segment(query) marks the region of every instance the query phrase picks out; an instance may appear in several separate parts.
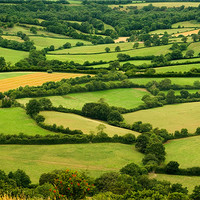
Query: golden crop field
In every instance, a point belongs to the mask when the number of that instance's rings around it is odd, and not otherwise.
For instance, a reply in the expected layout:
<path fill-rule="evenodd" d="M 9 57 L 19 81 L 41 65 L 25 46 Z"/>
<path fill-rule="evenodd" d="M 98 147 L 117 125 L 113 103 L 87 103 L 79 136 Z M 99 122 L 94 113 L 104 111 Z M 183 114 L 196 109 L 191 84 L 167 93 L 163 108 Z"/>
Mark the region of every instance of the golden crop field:
<path fill-rule="evenodd" d="M 11 89 L 15 89 L 21 86 L 23 87 L 27 85 L 30 86 L 36 86 L 41 85 L 46 82 L 51 81 L 59 81 L 63 79 L 63 78 L 67 79 L 72 78 L 83 76 L 86 74 L 65 73 L 53 73 L 37 72 L 33 72 L 33 73 L 25 75 L 9 78 L 7 78 L 0 80 L 0 92 L 4 92 L 9 90 Z"/>
<path fill-rule="evenodd" d="M 175 34 L 173 35 L 177 37 L 180 35 L 188 36 L 194 34 L 198 34 L 198 33 L 200 30 L 200 29 L 196 29 L 198 30 L 189 31 Z"/>

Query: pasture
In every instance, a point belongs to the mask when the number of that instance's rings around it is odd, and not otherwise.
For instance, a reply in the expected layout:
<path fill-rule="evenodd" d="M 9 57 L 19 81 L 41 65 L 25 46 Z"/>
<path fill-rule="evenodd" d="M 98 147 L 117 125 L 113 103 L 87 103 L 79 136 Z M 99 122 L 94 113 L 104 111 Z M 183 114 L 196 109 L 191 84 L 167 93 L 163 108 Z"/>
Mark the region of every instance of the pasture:
<path fill-rule="evenodd" d="M 25 110 L 21 108 L 0 108 L 0 121 L 1 133 L 8 135 L 15 134 L 23 133 L 27 135 L 35 135 L 37 134 L 42 135 L 55 134 L 55 133 L 48 131 L 37 126 L 36 122 L 27 115 L 26 114 Z"/>
<path fill-rule="evenodd" d="M 196 27 L 200 27 L 200 23 L 195 20 L 191 20 L 189 21 L 185 21 L 176 23 L 172 25 L 172 28 L 184 27 L 186 28 L 190 27 L 188 28 L 193 27 L 191 28 Z"/>
<path fill-rule="evenodd" d="M 127 108 L 127 109 L 136 107 L 142 104 L 143 103 L 142 98 L 145 94 L 149 94 L 148 93 L 145 89 L 122 88 L 124 89 L 115 89 L 99 91 L 92 92 L 78 93 L 74 93 L 63 96 L 50 96 L 46 97 L 49 98 L 52 102 L 54 106 L 58 106 L 61 105 L 68 108 L 72 108 L 81 110 L 83 106 L 85 103 L 94 102 L 98 102 L 99 99 L 103 98 L 105 102 L 109 104 L 110 106 L 114 106 Z M 29 98 L 26 98 L 22 99 L 18 99 L 19 104 L 20 103 L 25 104 L 31 99 Z"/>
<path fill-rule="evenodd" d="M 4 48 L 0 47 L 0 57 L 4 57 L 7 63 L 8 62 L 12 62 L 10 63 L 14 64 L 20 60 L 25 58 L 28 57 L 29 52 L 14 50 L 6 48 Z"/>
<path fill-rule="evenodd" d="M 165 79 L 168 78 L 166 79 L 170 79 L 172 83 L 172 84 L 185 85 L 193 85 L 194 81 L 200 81 L 200 78 L 198 77 L 171 77 L 173 78 L 169 77 L 164 78 L 134 78 L 128 79 L 134 83 L 140 84 L 144 84 L 144 85 L 151 81 L 155 81 L 160 82 L 160 81 Z"/>
<path fill-rule="evenodd" d="M 21 37 L 16 36 L 12 36 L 2 35 L 1 37 L 4 39 L 10 40 L 14 40 L 19 42 L 23 42 L 25 41 L 20 38 Z"/>
<path fill-rule="evenodd" d="M 52 171 L 56 169 L 70 169 L 82 171 L 86 171 L 88 176 L 89 175 L 96 177 L 106 172 L 114 171 L 118 171 L 124 166 L 132 162 L 140 164 L 143 157 L 143 155 L 135 150 L 134 146 L 130 145 L 119 144 L 105 143 L 101 143 L 97 144 L 77 144 L 55 145 L 0 145 L 1 156 L 0 160 L 1 164 L 1 170 L 5 170 L 8 174 L 9 171 L 14 171 L 18 169 L 23 169 L 30 177 L 33 183 L 38 183 L 39 178 L 42 173 L 46 173 Z"/>
<path fill-rule="evenodd" d="M 47 124 L 53 125 L 54 123 L 58 125 L 58 126 L 62 125 L 65 128 L 69 127 L 69 129 L 74 130 L 80 130 L 84 132 L 82 133 L 88 134 L 92 133 L 96 134 L 98 131 L 97 127 L 101 124 L 102 124 L 106 127 L 104 130 L 105 134 L 106 132 L 109 136 L 113 136 L 116 134 L 120 135 L 124 135 L 128 133 L 131 133 L 138 137 L 139 133 L 126 129 L 121 128 L 109 125 L 101 121 L 97 120 L 95 120 L 84 117 L 74 114 L 68 113 L 64 113 L 52 111 L 43 111 L 39 113 L 45 117 L 45 119 L 44 123 Z"/>
<path fill-rule="evenodd" d="M 191 89 L 186 91 L 188 91 L 188 92 L 192 94 L 198 92 L 199 94 L 200 90 L 196 89 Z M 175 94 L 176 95 L 180 95 L 180 91 L 182 90 L 174 90 Z M 169 92 L 167 91 L 161 91 L 164 92 L 166 94 Z"/>
<path fill-rule="evenodd" d="M 99 60 L 106 61 L 110 61 L 117 60 L 117 56 L 119 53 L 123 53 L 127 54 L 131 56 L 144 56 L 156 55 L 165 54 L 169 52 L 170 52 L 169 49 L 171 46 L 172 45 L 165 45 L 163 46 L 159 46 L 144 48 L 136 49 L 128 51 L 121 52 L 107 53 L 92 54 L 88 56 L 89 55 L 69 55 L 71 54 L 63 55 L 53 55 L 48 54 L 47 57 L 47 59 L 51 60 L 55 59 L 63 61 L 73 61 L 82 64 L 86 61 L 92 62 L 95 61 L 101 61 Z M 80 48 L 82 48 L 81 46 Z"/>
<path fill-rule="evenodd" d="M 200 165 L 200 161 L 199 157 L 200 151 L 200 144 L 199 146 L 200 141 L 200 137 L 198 136 L 193 136 L 195 137 L 184 138 L 182 139 L 172 140 L 165 144 L 166 152 L 166 159 L 165 163 L 167 163 L 170 161 L 176 161 L 180 164 L 180 168 L 197 167 L 199 167 Z"/>
<path fill-rule="evenodd" d="M 125 114 L 123 116 L 125 120 L 128 124 L 132 124 L 137 121 L 141 121 L 145 123 L 149 123 L 153 125 L 154 128 L 159 127 L 157 128 L 162 128 L 166 129 L 171 133 L 172 133 L 177 130 L 179 130 L 179 131 L 183 128 L 187 128 L 190 133 L 194 133 L 196 129 L 196 128 L 200 126 L 200 114 L 199 110 L 200 102 L 195 102 L 193 103 L 187 103 L 179 104 L 167 105 L 163 107 L 149 109 L 147 110 L 143 110 L 131 113 Z M 170 158 L 170 160 L 174 160 L 172 159 Z"/>
<path fill-rule="evenodd" d="M 8 73 L 0 73 L 0 75 L 2 74 L 3 79 L 0 80 L 0 92 L 2 92 L 7 91 L 11 89 L 15 89 L 21 86 L 23 87 L 27 85 L 30 86 L 34 86 L 41 85 L 46 82 L 51 81 L 59 81 L 64 78 L 66 79 L 70 78 L 81 77 L 79 76 L 84 76 L 85 74 L 64 73 L 55 73 L 39 72 L 35 72 L 24 74 L 24 76 L 22 72 L 21 76 L 18 76 L 18 72 L 12 72 Z M 8 75 L 8 78 L 6 78 L 6 75 Z M 13 74 L 13 78 L 12 76 L 11 74 Z"/>
<path fill-rule="evenodd" d="M 200 58 L 189 58 L 191 59 L 187 58 L 189 59 L 182 59 L 176 60 L 172 60 L 171 63 L 180 63 L 189 62 L 193 62 L 200 61 Z M 198 43 L 197 42 L 197 44 L 198 44 Z"/>
<path fill-rule="evenodd" d="M 123 10 L 124 9 L 129 6 L 137 6 L 138 9 L 142 9 L 145 6 L 149 6 L 147 5 L 151 4 L 156 7 L 160 7 L 164 6 L 169 7 L 179 7 L 183 5 L 186 7 L 197 7 L 199 6 L 199 2 L 152 2 L 150 3 L 135 3 L 123 5 L 124 4 L 120 5 L 121 6 L 123 6 Z M 110 5 L 108 6 L 112 8 L 116 7 L 118 7 L 120 6 L 118 5 Z"/>
<path fill-rule="evenodd" d="M 90 42 L 82 40 L 66 38 L 58 38 L 42 37 L 34 36 L 30 36 L 30 39 L 33 40 L 35 45 L 38 50 L 40 50 L 46 47 L 50 47 L 51 45 L 55 45 L 54 46 L 56 49 L 63 46 L 64 44 L 68 42 L 71 43 L 72 46 L 75 46 L 77 42 L 82 42 L 86 45 L 87 44 L 91 44 Z"/>
<path fill-rule="evenodd" d="M 177 29 L 166 29 L 156 30 L 149 33 L 152 34 L 164 34 L 166 32 L 171 35 L 171 34 L 182 33 L 194 30 L 191 28 L 179 28 Z"/>
<path fill-rule="evenodd" d="M 132 50 L 133 48 L 133 42 L 127 42 L 123 43 L 119 43 L 109 44 L 93 45 L 87 46 L 82 46 L 68 49 L 58 50 L 51 53 L 54 54 L 64 54 L 62 53 L 69 54 L 78 54 L 101 53 L 106 53 L 105 48 L 108 47 L 110 48 L 111 52 L 115 52 L 115 48 L 116 46 L 120 46 L 121 50 Z M 138 48 L 143 47 L 145 46 L 142 44 L 140 44 Z M 90 43 L 88 42 L 88 44 L 92 44 Z M 83 40 L 82 42 L 84 42 Z"/>
<path fill-rule="evenodd" d="M 183 187 L 187 187 L 187 188 L 190 194 L 193 190 L 196 185 L 199 185 L 200 179 L 200 177 L 198 176 L 185 176 L 175 175 L 159 174 L 155 174 L 151 173 L 149 176 L 149 178 L 154 178 L 160 181 L 168 181 L 172 183 L 173 184 L 174 184 L 178 183 L 183 185 Z"/>
<path fill-rule="evenodd" d="M 172 72 L 172 71 L 177 72 L 186 72 L 192 69 L 193 68 L 200 68 L 200 63 L 196 63 L 198 64 L 191 64 L 177 65 L 173 66 L 161 67 L 155 68 L 155 69 L 157 73 L 161 73 Z"/>
<path fill-rule="evenodd" d="M 194 42 L 196 43 L 192 43 L 189 45 L 187 50 L 193 50 L 194 52 L 194 56 L 198 56 L 198 55 L 200 52 L 200 42 Z"/>

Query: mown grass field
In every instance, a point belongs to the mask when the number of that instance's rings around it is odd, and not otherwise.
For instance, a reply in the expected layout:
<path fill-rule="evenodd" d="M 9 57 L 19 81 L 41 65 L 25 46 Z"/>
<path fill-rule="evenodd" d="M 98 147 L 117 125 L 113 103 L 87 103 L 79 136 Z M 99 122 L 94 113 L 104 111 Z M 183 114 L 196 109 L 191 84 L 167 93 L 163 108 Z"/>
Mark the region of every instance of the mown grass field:
<path fill-rule="evenodd" d="M 135 65 L 138 66 L 144 64 L 151 64 L 151 60 L 129 60 L 131 61 L 126 61 L 120 62 L 120 64 L 121 66 L 126 63 L 130 63 Z M 108 68 L 109 66 L 109 64 L 101 64 L 97 65 L 93 65 L 87 67 L 100 68 Z"/>
<path fill-rule="evenodd" d="M 168 32 L 166 33 L 171 34 L 181 33 L 193 30 L 192 28 L 179 28 L 177 29 L 166 29 L 156 30 L 149 33 L 152 34 L 164 34 L 164 32 Z"/>
<path fill-rule="evenodd" d="M 165 144 L 166 152 L 166 161 L 164 162 L 168 163 L 170 161 L 176 161 L 180 164 L 180 168 L 195 167 L 199 167 L 200 165 L 200 161 L 199 157 L 200 151 L 200 144 L 199 146 L 200 141 L 200 137 L 199 136 L 196 136 L 192 137 L 175 140 L 173 140 Z"/>
<path fill-rule="evenodd" d="M 150 178 L 154 178 L 160 181 L 168 181 L 172 183 L 173 184 L 174 184 L 178 183 L 183 185 L 183 187 L 187 187 L 187 188 L 190 194 L 193 190 L 196 185 L 199 185 L 200 179 L 200 177 L 198 176 L 183 176 L 175 175 L 159 174 L 150 174 L 149 176 Z"/>
<path fill-rule="evenodd" d="M 191 62 L 200 61 L 200 58 L 191 58 L 189 59 L 182 59 L 176 60 L 172 60 L 171 63 L 183 63 L 189 61 L 187 62 Z M 196 42 L 196 44 L 197 44 L 197 43 Z"/>
<path fill-rule="evenodd" d="M 90 102 L 98 102 L 99 98 L 103 98 L 105 102 L 112 106 L 123 107 L 128 109 L 129 108 L 133 108 L 143 104 L 142 98 L 145 94 L 149 94 L 148 93 L 147 91 L 143 89 L 124 88 L 122 89 L 115 89 L 100 91 L 91 92 L 79 93 L 74 93 L 63 96 L 50 96 L 46 97 L 49 98 L 52 102 L 54 106 L 57 106 L 61 105 L 68 108 L 72 108 L 79 109 L 81 110 L 84 104 Z M 29 98 L 25 98 L 23 99 L 19 99 L 18 102 L 25 104 L 31 99 Z"/>
<path fill-rule="evenodd" d="M 155 68 L 155 69 L 157 73 L 161 73 L 172 72 L 172 71 L 177 72 L 184 72 L 189 71 L 193 68 L 200 68 L 200 63 L 196 64 L 192 64 L 178 65 L 165 67 L 161 67 Z"/>
<path fill-rule="evenodd" d="M 107 124 L 101 121 L 87 118 L 74 114 L 68 113 L 64 113 L 52 111 L 43 111 L 39 113 L 45 117 L 45 119 L 44 123 L 47 124 L 53 125 L 54 123 L 58 125 L 61 125 L 66 128 L 69 127 L 69 129 L 74 130 L 81 130 L 84 132 L 82 133 L 88 134 L 92 133 L 96 134 L 98 131 L 97 127 L 101 124 L 105 125 L 106 127 L 104 130 L 104 132 L 108 134 L 109 136 L 113 136 L 116 134 L 120 135 L 124 135 L 128 133 L 132 133 L 137 136 L 139 135 L 139 133 L 126 129 L 120 128 L 113 126 Z"/>
<path fill-rule="evenodd" d="M 132 124 L 137 121 L 141 121 L 145 123 L 149 123 L 153 125 L 154 128 L 158 127 L 159 128 L 164 128 L 173 133 L 176 130 L 180 130 L 183 128 L 187 128 L 189 132 L 194 133 L 196 129 L 196 128 L 200 126 L 200 114 L 199 110 L 200 102 L 196 102 L 194 103 L 185 103 L 181 104 L 167 105 L 163 107 L 150 109 L 146 110 L 143 110 L 131 113 L 125 114 L 123 116 L 128 124 Z M 176 154 L 176 150 L 172 153 Z M 172 160 L 174 159 L 169 158 Z"/>
<path fill-rule="evenodd" d="M 23 42 L 25 41 L 20 38 L 21 37 L 15 36 L 10 36 L 2 35 L 1 37 L 4 39 L 10 40 L 14 40 L 19 42 Z"/>
<path fill-rule="evenodd" d="M 82 46 L 74 48 L 59 50 L 52 52 L 49 53 L 56 54 L 64 54 L 62 53 L 77 54 L 94 53 L 106 53 L 105 48 L 108 47 L 110 48 L 111 52 L 115 52 L 115 50 L 116 46 L 120 46 L 121 50 L 129 50 L 133 49 L 133 42 L 127 42 L 123 43 L 119 43 L 109 44 L 93 45 L 87 46 Z M 141 47 L 144 47 L 144 45 L 140 43 L 139 45 L 139 49 Z M 88 42 L 87 44 L 92 44 Z M 73 47 L 75 45 L 74 43 Z M 84 42 L 86 41 L 81 41 Z"/>
<path fill-rule="evenodd" d="M 200 52 L 200 42 L 194 42 L 196 43 L 192 43 L 189 45 L 187 50 L 193 50 L 194 52 L 194 56 L 197 56 Z"/>
<path fill-rule="evenodd" d="M 38 134 L 41 135 L 54 134 L 56 133 L 51 132 L 41 128 L 38 126 L 37 125 L 34 120 L 30 118 L 22 108 L 0 108 L 0 125 L 1 129 L 0 133 L 7 134 L 5 135 L 12 134 L 16 134 L 23 133 L 29 135 L 34 135 Z"/>
<path fill-rule="evenodd" d="M 42 85 L 44 83 L 50 81 L 58 81 L 64 78 L 66 79 L 70 78 L 81 77 L 79 76 L 84 76 L 85 74 L 64 73 L 55 73 L 39 72 L 35 72 L 24 74 L 26 75 L 21 74 L 21 76 L 18 76 L 18 72 L 13 72 L 11 73 L 0 73 L 4 79 L 1 79 L 0 82 L 1 87 L 0 88 L 0 92 L 2 92 L 7 91 L 11 89 L 15 89 L 21 86 L 23 87 L 27 85 L 32 86 Z M 11 74 L 13 74 L 13 77 L 11 77 Z M 8 75 L 8 78 L 6 78 L 6 75 Z"/>
<path fill-rule="evenodd" d="M 5 73 L 0 73 L 0 80 L 3 79 L 11 78 L 20 76 L 29 74 L 33 74 L 35 72 L 3 72 Z"/>
<path fill-rule="evenodd" d="M 200 78 L 198 77 L 175 77 L 169 78 L 171 77 L 168 77 L 164 78 L 134 78 L 128 79 L 134 83 L 141 84 L 145 84 L 151 81 L 155 81 L 159 82 L 164 79 L 166 79 L 166 78 L 171 80 L 172 84 L 187 85 L 193 85 L 194 81 L 200 81 Z"/>
<path fill-rule="evenodd" d="M 30 39 L 33 40 L 35 45 L 38 50 L 42 49 L 46 47 L 50 47 L 52 44 L 56 48 L 62 47 L 64 44 L 68 42 L 71 43 L 72 46 L 75 46 L 77 42 L 83 42 L 86 46 L 86 44 L 90 44 L 92 43 L 87 41 L 75 39 L 64 38 L 66 39 L 62 38 L 64 39 L 57 38 L 43 37 L 34 36 L 30 36 Z"/>
<path fill-rule="evenodd" d="M 0 47 L 0 57 L 4 57 L 7 63 L 8 62 L 12 62 L 10 63 L 14 64 L 20 60 L 25 58 L 29 56 L 28 55 L 29 53 L 24 51 L 12 50 L 13 49 L 4 48 Z"/>
<path fill-rule="evenodd" d="M 159 46 L 146 48 L 136 49 L 128 51 L 111 53 L 107 53 L 88 55 L 51 55 L 47 55 L 47 59 L 51 60 L 54 59 L 55 59 L 63 61 L 69 60 L 67 61 L 73 61 L 82 64 L 86 61 L 92 62 L 93 61 L 98 61 L 102 60 L 105 61 L 109 61 L 116 60 L 119 53 L 123 53 L 127 54 L 131 56 L 141 56 L 156 55 L 165 54 L 169 52 L 169 49 L 171 45 L 166 45 L 164 46 Z"/>
<path fill-rule="evenodd" d="M 1 169 L 7 172 L 12 171 L 19 169 L 23 169 L 30 177 L 33 183 L 38 183 L 39 178 L 42 173 L 46 173 L 52 171 L 56 169 L 71 169 L 81 171 L 87 171 L 87 175 L 90 175 L 96 177 L 103 173 L 111 171 L 118 171 L 124 166 L 132 162 L 140 164 L 143 157 L 143 155 L 135 150 L 134 146 L 130 145 L 119 144 L 105 143 L 101 143 L 99 144 L 78 144 L 56 145 L 0 145 L 1 156 L 0 159 L 1 165 Z"/>
<path fill-rule="evenodd" d="M 192 21 L 185 21 L 176 23 L 172 25 L 172 28 L 178 28 L 179 26 L 187 28 L 190 27 L 200 27 L 200 23 L 195 20 L 190 20 Z"/>

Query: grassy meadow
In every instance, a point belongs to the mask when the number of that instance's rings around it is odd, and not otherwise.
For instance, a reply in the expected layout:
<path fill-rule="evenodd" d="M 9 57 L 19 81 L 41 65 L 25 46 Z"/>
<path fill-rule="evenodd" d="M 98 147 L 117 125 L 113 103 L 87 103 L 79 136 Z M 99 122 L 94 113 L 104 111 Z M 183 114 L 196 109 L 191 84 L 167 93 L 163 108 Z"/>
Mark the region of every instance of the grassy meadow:
<path fill-rule="evenodd" d="M 191 28 L 196 27 L 200 27 L 200 23 L 195 20 L 191 20 L 189 21 L 185 21 L 176 23 L 172 25 L 172 28 L 178 28 L 179 26 L 187 28 L 190 27 L 188 28 L 193 27 Z"/>
<path fill-rule="evenodd" d="M 172 83 L 172 84 L 185 85 L 193 85 L 194 81 L 200 81 L 200 78 L 198 77 L 171 77 L 173 78 L 169 77 L 164 78 L 134 78 L 128 79 L 134 83 L 141 84 L 145 84 L 151 81 L 155 81 L 160 82 L 162 80 L 168 78 L 166 79 L 170 79 Z"/>
<path fill-rule="evenodd" d="M 29 53 L 29 52 L 14 50 L 6 48 L 4 48 L 0 47 L 0 57 L 4 57 L 7 63 L 8 62 L 12 62 L 10 63 L 14 64 L 20 60 L 25 58 L 28 57 Z"/>
<path fill-rule="evenodd" d="M 189 71 L 193 68 L 200 68 L 200 63 L 196 63 L 198 64 L 192 64 L 176 65 L 172 66 L 162 67 L 155 68 L 155 69 L 157 73 L 161 73 L 172 72 L 172 71 L 177 72 L 185 72 Z"/>
<path fill-rule="evenodd" d="M 30 36 L 30 39 L 33 40 L 35 45 L 38 50 L 40 50 L 46 47 L 50 47 L 52 44 L 56 48 L 62 47 L 64 44 L 68 42 L 71 43 L 72 46 L 75 46 L 77 42 L 82 42 L 86 45 L 91 43 L 87 41 L 77 39 L 63 38 L 62 39 L 58 38 L 42 37 L 34 36 Z"/>
<path fill-rule="evenodd" d="M 166 32 L 171 35 L 172 34 L 181 33 L 193 30 L 195 29 L 189 28 L 177 28 L 173 29 L 163 29 L 152 31 L 148 34 L 164 34 Z"/>
<path fill-rule="evenodd" d="M 166 159 L 165 163 L 167 163 L 170 161 L 176 161 L 180 164 L 180 168 L 195 167 L 199 167 L 200 165 L 200 161 L 199 157 L 200 151 L 200 144 L 199 146 L 200 141 L 200 137 L 199 136 L 195 136 L 193 137 L 185 138 L 181 139 L 173 140 L 165 144 L 166 152 Z"/>
<path fill-rule="evenodd" d="M 12 134 L 16 134 L 23 133 L 27 135 L 35 135 L 37 134 L 42 135 L 55 134 L 55 133 L 48 131 L 37 126 L 36 122 L 27 115 L 26 114 L 25 110 L 21 108 L 0 108 L 0 125 L 1 129 L 0 133 L 6 134 L 7 135 Z"/>
<path fill-rule="evenodd" d="M 117 52 L 113 53 L 105 53 L 89 55 L 69 55 L 71 54 L 63 55 L 52 55 L 48 54 L 47 57 L 47 59 L 51 60 L 55 59 L 63 61 L 73 61 L 82 64 L 86 61 L 92 62 L 93 61 L 101 61 L 99 60 L 107 61 L 117 60 L 117 55 L 121 52 Z M 120 53 L 125 53 L 131 56 L 142 56 L 147 55 L 145 56 L 165 54 L 169 52 L 169 49 L 171 45 L 165 45 L 163 46 L 158 46 L 146 48 L 136 49 L 128 51 L 122 52 Z"/>
<path fill-rule="evenodd" d="M 35 73 L 33 72 L 2 72 L 4 73 L 0 73 L 0 80 L 3 79 L 11 78 L 16 77 L 17 77 L 30 74 Z"/>
<path fill-rule="evenodd" d="M 18 169 L 23 169 L 30 177 L 33 183 L 37 183 L 41 174 L 46 173 L 52 171 L 56 169 L 70 169 L 82 171 L 87 171 L 87 174 L 96 177 L 103 173 L 111 171 L 117 171 L 127 164 L 134 162 L 140 165 L 143 155 L 135 150 L 134 146 L 130 145 L 119 144 L 105 143 L 101 143 L 99 144 L 77 144 L 55 145 L 0 145 L 0 150 L 2 155 L 0 159 L 1 163 L 1 170 L 5 170 L 8 174 L 9 171 L 15 171 Z"/>
<path fill-rule="evenodd" d="M 125 114 L 123 116 L 125 120 L 128 124 L 132 124 L 137 121 L 141 121 L 145 123 L 149 123 L 153 125 L 154 128 L 158 127 L 167 129 L 168 131 L 173 133 L 173 132 L 177 130 L 181 130 L 183 128 L 187 128 L 190 133 L 194 133 L 196 129 L 196 128 L 200 126 L 200 114 L 199 110 L 200 102 L 195 102 L 193 103 L 185 103 L 181 104 L 167 105 L 163 107 L 149 109 L 147 110 L 143 110 L 131 113 Z"/>
<path fill-rule="evenodd" d="M 96 134 L 98 131 L 97 127 L 101 124 L 105 125 L 106 129 L 105 127 L 104 132 L 108 134 L 109 136 L 113 136 L 116 134 L 120 135 L 124 135 L 128 133 L 132 133 L 137 136 L 139 135 L 139 133 L 126 129 L 121 128 L 109 125 L 101 121 L 97 120 L 95 120 L 84 117 L 74 114 L 68 113 L 64 113 L 52 111 L 43 111 L 39 113 L 45 117 L 45 119 L 44 123 L 47 124 L 53 125 L 54 123 L 58 125 L 58 126 L 62 125 L 65 128 L 69 127 L 69 129 L 74 130 L 80 130 L 84 132 L 82 133 L 88 134 L 92 133 Z"/>
<path fill-rule="evenodd" d="M 68 108 L 80 109 L 80 111 L 85 103 L 94 102 L 98 102 L 99 99 L 103 98 L 105 102 L 112 106 L 122 107 L 127 108 L 127 109 L 136 107 L 142 104 L 143 103 L 142 98 L 145 94 L 149 94 L 146 90 L 142 89 L 126 88 L 122 88 L 124 89 L 115 89 L 99 91 L 91 92 L 78 93 L 74 93 L 62 96 L 50 96 L 46 97 L 49 98 L 52 102 L 54 106 L 58 106 L 61 105 Z M 25 104 L 32 98 L 24 98 L 22 99 L 18 99 L 19 104 L 20 103 Z"/>
<path fill-rule="evenodd" d="M 159 174 L 150 174 L 149 176 L 150 178 L 154 178 L 160 181 L 168 181 L 172 183 L 173 184 L 174 184 L 178 183 L 183 185 L 183 187 L 187 187 L 187 188 L 190 194 L 191 192 L 192 194 L 192 191 L 196 185 L 199 185 L 200 179 L 200 177 L 198 176 L 185 176 L 175 175 Z"/>

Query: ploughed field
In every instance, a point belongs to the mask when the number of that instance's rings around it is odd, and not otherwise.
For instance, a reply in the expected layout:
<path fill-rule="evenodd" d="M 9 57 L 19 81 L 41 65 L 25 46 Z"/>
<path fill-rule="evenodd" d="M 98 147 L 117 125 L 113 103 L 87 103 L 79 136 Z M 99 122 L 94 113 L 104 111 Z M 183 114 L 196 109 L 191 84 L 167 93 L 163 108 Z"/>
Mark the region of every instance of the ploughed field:
<path fill-rule="evenodd" d="M 97 177 L 103 173 L 113 171 L 118 171 L 124 166 L 129 163 L 134 162 L 140 165 L 144 155 L 135 150 L 134 146 L 130 145 L 107 143 L 100 143 L 98 144 L 78 144 L 56 145 L 0 145 L 1 156 L 0 159 L 1 165 L 1 169 L 8 173 L 10 171 L 14 171 L 17 169 L 23 169 L 30 177 L 33 183 L 37 183 L 41 174 L 46 173 L 52 171 L 56 169 L 70 169 L 82 171 L 86 171 L 89 176 Z"/>
<path fill-rule="evenodd" d="M 85 74 L 66 73 L 56 73 L 38 72 L 22 73 L 20 72 L 9 72 L 5 73 L 0 73 L 0 92 L 4 92 L 9 90 L 11 89 L 15 89 L 21 86 L 23 87 L 27 85 L 30 86 L 36 86 L 41 85 L 46 82 L 51 81 L 59 81 L 62 79 L 74 78 L 77 77 L 84 76 Z"/>
<path fill-rule="evenodd" d="M 128 124 L 132 124 L 137 121 L 141 121 L 145 123 L 149 123 L 153 125 L 154 128 L 158 127 L 167 129 L 169 132 L 173 132 L 177 130 L 179 130 L 179 131 L 183 128 L 187 128 L 190 133 L 194 133 L 196 129 L 196 128 L 200 126 L 200 111 L 199 113 L 200 102 L 195 102 L 193 103 L 185 103 L 181 104 L 167 105 L 162 107 L 149 109 L 147 110 L 143 110 L 131 113 L 125 114 L 123 116 L 125 120 Z"/>

